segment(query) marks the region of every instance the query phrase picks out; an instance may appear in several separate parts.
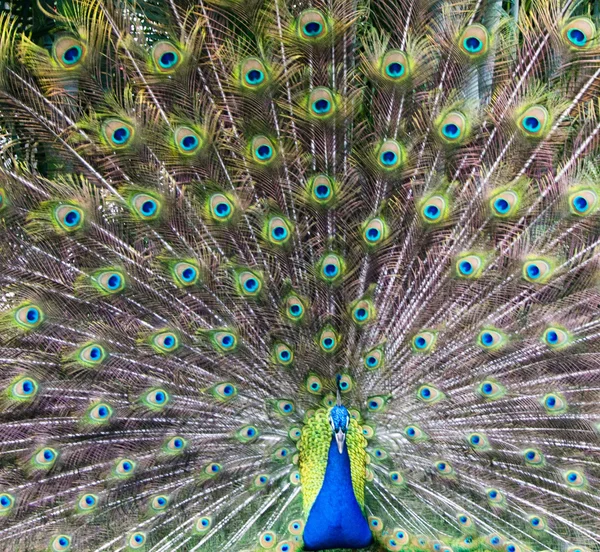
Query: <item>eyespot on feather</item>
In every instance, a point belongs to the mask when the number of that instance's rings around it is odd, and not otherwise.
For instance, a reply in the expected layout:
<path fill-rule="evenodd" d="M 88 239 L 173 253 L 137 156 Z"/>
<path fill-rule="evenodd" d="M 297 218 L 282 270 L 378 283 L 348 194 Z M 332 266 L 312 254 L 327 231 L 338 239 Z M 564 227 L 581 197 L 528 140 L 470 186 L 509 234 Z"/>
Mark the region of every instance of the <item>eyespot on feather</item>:
<path fill-rule="evenodd" d="M 168 41 L 158 41 L 152 48 L 152 53 L 151 53 L 155 68 L 159 73 L 166 74 L 170 74 L 176 71 L 183 61 L 183 56 L 180 50 Z"/>
<path fill-rule="evenodd" d="M 307 42 L 315 42 L 320 40 L 327 36 L 329 32 L 329 25 L 323 13 L 315 9 L 307 9 L 300 14 L 297 20 L 297 31 L 300 38 Z"/>
<path fill-rule="evenodd" d="M 463 53 L 469 58 L 475 60 L 481 58 L 489 51 L 490 39 L 489 33 L 483 25 L 477 24 L 471 24 L 462 32 L 458 40 L 458 46 Z"/>
<path fill-rule="evenodd" d="M 80 68 L 86 57 L 87 53 L 87 49 L 84 43 L 72 37 L 64 36 L 56 40 L 53 45 L 52 54 L 55 61 L 60 65 L 62 69 L 69 70 Z"/>

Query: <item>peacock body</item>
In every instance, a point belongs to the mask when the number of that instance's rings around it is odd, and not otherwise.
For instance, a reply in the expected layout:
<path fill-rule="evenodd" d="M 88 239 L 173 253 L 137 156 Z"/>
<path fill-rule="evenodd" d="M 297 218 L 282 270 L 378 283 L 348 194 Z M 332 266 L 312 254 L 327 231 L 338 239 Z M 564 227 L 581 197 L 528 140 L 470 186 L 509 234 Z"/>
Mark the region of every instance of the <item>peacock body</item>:
<path fill-rule="evenodd" d="M 329 549 L 422 552 L 589 552 L 600 549 L 600 171 L 600 54 L 598 1 L 398 0 L 43 0 L 36 6 L 16 1 L 0 18 L 0 434 L 0 548 L 7 551 L 288 552 Z"/>

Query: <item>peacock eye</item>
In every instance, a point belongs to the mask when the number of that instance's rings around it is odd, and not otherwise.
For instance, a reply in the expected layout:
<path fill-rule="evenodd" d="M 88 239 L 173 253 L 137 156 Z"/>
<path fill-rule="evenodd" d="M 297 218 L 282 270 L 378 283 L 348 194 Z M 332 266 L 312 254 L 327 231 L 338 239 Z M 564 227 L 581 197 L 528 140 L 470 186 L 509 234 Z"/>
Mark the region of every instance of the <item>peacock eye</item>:
<path fill-rule="evenodd" d="M 259 543 L 262 548 L 267 549 L 273 548 L 277 542 L 275 533 L 271 531 L 265 531 L 259 535 Z"/>
<path fill-rule="evenodd" d="M 406 438 L 413 442 L 419 442 L 427 440 L 428 436 L 416 425 L 412 424 L 405 427 L 404 430 L 404 434 Z"/>
<path fill-rule="evenodd" d="M 333 252 L 324 256 L 320 262 L 320 274 L 323 280 L 327 283 L 333 283 L 337 281 L 342 277 L 344 270 L 344 263 L 341 257 Z"/>
<path fill-rule="evenodd" d="M 35 379 L 27 376 L 17 379 L 9 388 L 8 393 L 11 398 L 17 401 L 31 401 L 37 394 L 39 389 L 39 385 Z"/>
<path fill-rule="evenodd" d="M 288 434 L 289 438 L 293 441 L 295 442 L 299 440 L 300 440 L 302 433 L 300 428 L 298 427 L 293 427 L 289 429 Z"/>
<path fill-rule="evenodd" d="M 421 217 L 424 222 L 428 224 L 436 224 L 444 220 L 447 215 L 448 207 L 448 202 L 442 195 L 434 195 L 423 201 L 420 208 Z"/>
<path fill-rule="evenodd" d="M 268 74 L 265 66 L 263 62 L 257 58 L 249 58 L 241 62 L 240 66 L 241 84 L 243 88 L 252 90 L 261 89 L 264 85 L 268 83 Z"/>
<path fill-rule="evenodd" d="M 561 414 L 567 411 L 568 406 L 566 401 L 563 396 L 557 393 L 548 393 L 542 397 L 541 401 L 544 408 L 548 414 Z"/>
<path fill-rule="evenodd" d="M 541 517 L 536 515 L 531 515 L 533 516 L 529 516 L 528 520 L 529 524 L 534 530 L 538 531 L 542 531 L 546 529 L 547 525 L 545 519 Z"/>
<path fill-rule="evenodd" d="M 212 516 L 202 516 L 197 518 L 194 524 L 194 530 L 196 534 L 203 535 L 207 533 L 211 529 L 213 522 Z"/>
<path fill-rule="evenodd" d="M 588 48 L 596 33 L 596 29 L 595 25 L 591 19 L 587 17 L 579 17 L 571 20 L 563 27 L 561 32 L 564 42 L 573 50 L 580 50 Z"/>
<path fill-rule="evenodd" d="M 460 525 L 465 529 L 469 529 L 473 527 L 474 523 L 472 519 L 468 514 L 464 513 L 457 513 L 456 518 Z"/>
<path fill-rule="evenodd" d="M 468 435 L 467 440 L 470 446 L 475 450 L 487 450 L 489 447 L 489 441 L 485 435 L 481 433 L 476 432 Z"/>
<path fill-rule="evenodd" d="M 507 190 L 491 197 L 490 204 L 491 212 L 493 216 L 501 218 L 507 218 L 513 216 L 517 212 L 520 205 L 520 197 L 518 193 L 511 190 Z"/>
<path fill-rule="evenodd" d="M 267 224 L 267 234 L 270 242 L 276 245 L 282 245 L 288 242 L 291 236 L 291 226 L 289 222 L 282 217 L 272 217 Z"/>
<path fill-rule="evenodd" d="M 251 443 L 257 440 L 259 436 L 259 432 L 255 425 L 246 425 L 238 429 L 236 433 L 236 437 L 241 443 L 246 444 Z"/>
<path fill-rule="evenodd" d="M 313 41 L 325 37 L 328 32 L 327 24 L 324 15 L 319 10 L 313 9 L 303 11 L 298 18 L 297 24 L 298 28 L 298 33 L 301 38 L 308 41 Z"/>
<path fill-rule="evenodd" d="M 291 401 L 283 399 L 276 402 L 276 408 L 279 413 L 285 416 L 291 415 L 295 411 L 294 403 Z"/>
<path fill-rule="evenodd" d="M 494 548 L 498 548 L 502 546 L 504 542 L 502 538 L 498 535 L 493 533 L 489 535 L 488 534 L 487 540 L 490 546 Z"/>
<path fill-rule="evenodd" d="M 80 66 L 86 55 L 87 51 L 85 45 L 80 41 L 71 37 L 61 37 L 53 44 L 53 56 L 55 60 L 63 69 L 72 70 Z"/>
<path fill-rule="evenodd" d="M 270 480 L 270 477 L 266 474 L 259 474 L 261 475 L 257 475 L 254 479 L 254 486 L 258 488 L 262 488 L 266 486 Z"/>
<path fill-rule="evenodd" d="M 336 196 L 334 184 L 332 179 L 325 175 L 317 175 L 308 181 L 308 190 L 310 190 L 311 199 L 318 205 L 324 207 L 329 206 L 334 200 Z"/>
<path fill-rule="evenodd" d="M 176 350 L 180 345 L 179 341 L 179 337 L 173 332 L 169 331 L 162 331 L 153 335 L 150 339 L 150 344 L 157 352 L 162 353 L 170 353 Z"/>
<path fill-rule="evenodd" d="M 181 63 L 183 58 L 181 52 L 171 43 L 167 41 L 159 41 L 152 47 L 152 57 L 154 61 L 155 67 L 159 73 L 168 74 L 174 72 Z"/>
<path fill-rule="evenodd" d="M 491 380 L 485 380 L 479 384 L 477 390 L 480 395 L 486 399 L 491 400 L 495 400 L 501 398 L 506 394 L 506 390 L 502 385 L 495 381 Z"/>
<path fill-rule="evenodd" d="M 54 209 L 53 213 L 54 219 L 60 229 L 65 232 L 73 232 L 81 228 L 84 222 L 84 211 L 80 208 L 71 204 L 60 204 Z"/>
<path fill-rule="evenodd" d="M 552 272 L 551 264 L 546 260 L 542 259 L 528 260 L 524 263 L 522 271 L 523 278 L 529 282 L 536 283 L 543 283 L 551 276 Z"/>
<path fill-rule="evenodd" d="M 342 374 L 338 381 L 338 386 L 342 394 L 349 393 L 354 388 L 354 383 L 350 375 L 346 374 Z"/>
<path fill-rule="evenodd" d="M 535 449 L 531 448 L 523 451 L 523 456 L 526 464 L 533 467 L 542 467 L 545 463 L 545 459 L 542 453 Z"/>
<path fill-rule="evenodd" d="M 361 428 L 362 433 L 365 438 L 368 439 L 372 439 L 375 435 L 375 430 L 372 426 L 367 424 L 363 424 Z"/>
<path fill-rule="evenodd" d="M 204 144 L 204 140 L 200 133 L 188 126 L 180 126 L 175 129 L 174 134 L 174 138 L 175 144 L 180 154 L 187 156 L 196 154 L 201 149 Z"/>
<path fill-rule="evenodd" d="M 404 485 L 404 478 L 402 474 L 400 472 L 396 471 L 390 471 L 388 475 L 391 483 L 395 486 L 400 486 Z"/>
<path fill-rule="evenodd" d="M 169 497 L 166 495 L 158 495 L 151 498 L 150 503 L 150 508 L 155 511 L 161 511 L 167 508 L 169 501 Z"/>
<path fill-rule="evenodd" d="M 111 148 L 120 149 L 127 147 L 132 141 L 134 134 L 134 129 L 132 125 L 120 119 L 113 118 L 105 121 L 102 126 L 102 135 Z"/>
<path fill-rule="evenodd" d="M 275 147 L 272 141 L 265 136 L 255 136 L 251 142 L 251 151 L 254 161 L 262 165 L 267 165 L 275 159 Z"/>
<path fill-rule="evenodd" d="M 287 317 L 293 321 L 298 321 L 302 320 L 305 314 L 305 305 L 299 297 L 295 295 L 291 295 L 287 297 L 285 304 L 286 312 Z"/>
<path fill-rule="evenodd" d="M 284 461 L 290 459 L 292 454 L 290 449 L 286 447 L 279 447 L 274 451 L 273 455 L 273 459 L 277 461 Z"/>
<path fill-rule="evenodd" d="M 175 436 L 167 440 L 167 442 L 163 445 L 163 449 L 166 453 L 171 454 L 178 454 L 185 450 L 187 446 L 187 440 L 180 436 Z"/>
<path fill-rule="evenodd" d="M 453 475 L 454 471 L 450 463 L 444 460 L 439 460 L 434 463 L 434 466 L 438 474 L 444 476 L 449 476 Z"/>
<path fill-rule="evenodd" d="M 438 128 L 439 135 L 443 143 L 450 145 L 457 145 L 464 141 L 467 136 L 468 129 L 467 120 L 464 114 L 457 111 L 451 111 L 453 112 L 447 113 L 439 123 Z"/>
<path fill-rule="evenodd" d="M 351 310 L 352 314 L 352 318 L 354 323 L 360 326 L 364 325 L 372 321 L 375 316 L 375 308 L 373 304 L 370 300 L 360 300 L 355 303 Z"/>
<path fill-rule="evenodd" d="M 317 395 L 321 393 L 322 385 L 321 379 L 317 376 L 312 375 L 307 378 L 306 383 L 306 389 L 309 393 Z"/>
<path fill-rule="evenodd" d="M 219 331 L 214 334 L 213 342 L 217 347 L 221 351 L 226 353 L 234 350 L 237 346 L 237 337 L 232 332 L 224 331 Z"/>
<path fill-rule="evenodd" d="M 98 424 L 102 424 L 108 422 L 112 417 L 114 412 L 111 406 L 105 403 L 98 403 L 89 410 L 87 414 L 87 420 L 91 423 Z"/>
<path fill-rule="evenodd" d="M 563 478 L 567 485 L 572 488 L 580 489 L 586 486 L 587 480 L 584 474 L 577 470 L 571 469 L 563 472 Z"/>
<path fill-rule="evenodd" d="M 475 254 L 466 254 L 468 255 L 463 255 L 458 258 L 455 264 L 455 268 L 457 276 L 464 279 L 476 279 L 481 275 L 485 266 L 484 259 L 482 256 Z"/>
<path fill-rule="evenodd" d="M 237 276 L 237 281 L 239 289 L 242 295 L 246 296 L 251 297 L 257 296 L 260 292 L 262 288 L 262 280 L 259 275 L 254 272 L 250 271 L 241 271 Z"/>
<path fill-rule="evenodd" d="M 534 105 L 524 111 L 518 120 L 518 125 L 521 131 L 526 137 L 533 138 L 541 138 L 545 132 L 550 121 L 550 115 L 545 107 L 538 105 Z"/>
<path fill-rule="evenodd" d="M 219 474 L 222 470 L 222 466 L 218 463 L 214 462 L 211 462 L 205 467 L 204 472 L 207 475 L 214 477 Z"/>
<path fill-rule="evenodd" d="M 275 362 L 280 365 L 287 366 L 292 363 L 294 358 L 294 354 L 291 348 L 285 344 L 281 343 L 275 344 L 274 352 Z"/>
<path fill-rule="evenodd" d="M 493 488 L 486 490 L 486 494 L 487 496 L 489 501 L 493 504 L 502 504 L 504 501 L 504 495 L 498 490 Z"/>
<path fill-rule="evenodd" d="M 153 389 L 148 391 L 142 395 L 142 402 L 148 407 L 153 410 L 162 410 L 170 402 L 171 398 L 168 392 L 161 388 Z"/>
<path fill-rule="evenodd" d="M 56 449 L 49 447 L 45 447 L 38 450 L 35 454 L 33 460 L 34 467 L 41 469 L 48 469 L 52 467 L 56 462 L 58 457 L 58 452 Z"/>
<path fill-rule="evenodd" d="M 462 33 L 459 38 L 458 44 L 463 53 L 473 60 L 481 57 L 486 54 L 489 48 L 489 34 L 486 28 L 479 24 L 471 24 Z"/>
<path fill-rule="evenodd" d="M 195 284 L 198 280 L 199 276 L 199 272 L 198 267 L 188 262 L 177 262 L 173 267 L 172 272 L 176 283 L 181 286 L 190 286 Z"/>
<path fill-rule="evenodd" d="M 21 307 L 16 310 L 14 314 L 14 320 L 22 329 L 29 330 L 36 328 L 44 321 L 45 317 L 43 312 L 39 307 L 30 304 Z"/>
<path fill-rule="evenodd" d="M 133 460 L 127 459 L 119 459 L 115 465 L 113 472 L 114 475 L 120 478 L 124 478 L 128 477 L 133 474 L 137 465 Z"/>
<path fill-rule="evenodd" d="M 320 346 L 323 352 L 328 353 L 333 353 L 337 348 L 339 344 L 339 340 L 338 336 L 334 330 L 329 328 L 325 328 L 321 333 L 319 340 Z"/>
<path fill-rule="evenodd" d="M 375 370 L 380 368 L 383 366 L 384 356 L 383 352 L 380 348 L 376 348 L 371 350 L 365 355 L 364 360 L 364 365 L 367 370 Z"/>
<path fill-rule="evenodd" d="M 416 334 L 412 339 L 412 348 L 413 352 L 420 353 L 429 353 L 433 348 L 435 344 L 437 336 L 436 332 L 424 330 Z"/>
<path fill-rule="evenodd" d="M 598 209 L 599 203 L 598 194 L 593 189 L 579 189 L 569 195 L 569 205 L 571 214 L 581 217 L 584 217 L 595 213 Z"/>
<path fill-rule="evenodd" d="M 4 492 L 0 494 L 0 517 L 7 515 L 13 508 L 15 503 L 15 497 L 11 494 Z"/>
<path fill-rule="evenodd" d="M 51 539 L 51 547 L 52 552 L 65 552 L 71 549 L 71 537 L 67 535 L 58 535 Z"/>
<path fill-rule="evenodd" d="M 403 147 L 397 141 L 389 139 L 383 142 L 379 147 L 377 154 L 377 160 L 380 168 L 386 171 L 392 171 L 400 168 L 405 161 L 406 155 Z"/>
<path fill-rule="evenodd" d="M 506 344 L 507 340 L 505 335 L 498 330 L 490 329 L 485 329 L 480 332 L 477 339 L 477 344 L 484 349 L 489 350 L 497 350 L 501 348 Z"/>
<path fill-rule="evenodd" d="M 135 532 L 130 535 L 127 539 L 127 543 L 130 549 L 136 550 L 143 548 L 146 542 L 146 534 L 142 532 Z"/>
<path fill-rule="evenodd" d="M 97 508 L 98 502 L 98 496 L 93 494 L 88 493 L 80 496 L 77 503 L 77 508 L 79 512 L 84 513 L 88 513 L 92 511 Z"/>
<path fill-rule="evenodd" d="M 209 200 L 209 205 L 211 217 L 218 222 L 226 222 L 230 220 L 234 213 L 234 205 L 231 200 L 221 193 L 217 193 L 212 195 Z"/>
<path fill-rule="evenodd" d="M 387 403 L 386 397 L 382 396 L 371 396 L 367 398 L 367 409 L 371 412 L 377 412 L 382 411 Z"/>
<path fill-rule="evenodd" d="M 364 243 L 369 247 L 375 247 L 384 241 L 388 236 L 389 232 L 388 227 L 383 218 L 379 217 L 375 217 L 366 221 L 362 227 L 362 235 Z"/>
<path fill-rule="evenodd" d="M 329 119 L 336 111 L 336 105 L 333 94 L 328 88 L 322 87 L 314 88 L 310 94 L 308 100 L 309 111 L 310 115 L 322 120 Z"/>
<path fill-rule="evenodd" d="M 386 81 L 396 83 L 405 82 L 410 76 L 410 66 L 406 55 L 403 51 L 397 50 L 391 50 L 384 55 L 381 61 L 381 65 L 382 75 Z"/>
<path fill-rule="evenodd" d="M 211 388 L 211 392 L 214 397 L 222 401 L 228 401 L 236 397 L 238 393 L 236 386 L 229 382 L 225 382 L 216 385 Z"/>
<path fill-rule="evenodd" d="M 103 294 L 111 295 L 119 293 L 125 289 L 126 280 L 124 275 L 122 272 L 115 270 L 106 270 L 93 273 L 91 277 L 92 279 L 92 284 Z"/>
<path fill-rule="evenodd" d="M 426 404 L 431 405 L 436 403 L 445 398 L 444 394 L 434 386 L 429 384 L 425 384 L 420 386 L 417 391 L 417 398 Z"/>
<path fill-rule="evenodd" d="M 382 532 L 384 528 L 384 524 L 380 517 L 372 516 L 368 516 L 368 521 L 371 531 L 376 533 L 380 533 Z"/>

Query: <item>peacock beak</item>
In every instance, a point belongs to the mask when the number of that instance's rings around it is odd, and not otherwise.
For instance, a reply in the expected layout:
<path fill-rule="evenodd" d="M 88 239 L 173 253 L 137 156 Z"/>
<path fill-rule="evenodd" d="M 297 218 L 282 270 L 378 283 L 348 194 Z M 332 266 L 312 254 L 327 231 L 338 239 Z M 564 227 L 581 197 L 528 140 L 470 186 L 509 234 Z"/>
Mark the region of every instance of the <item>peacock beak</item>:
<path fill-rule="evenodd" d="M 339 430 L 335 432 L 335 438 L 337 443 L 337 447 L 340 454 L 342 454 L 345 440 L 345 432 L 340 429 Z"/>

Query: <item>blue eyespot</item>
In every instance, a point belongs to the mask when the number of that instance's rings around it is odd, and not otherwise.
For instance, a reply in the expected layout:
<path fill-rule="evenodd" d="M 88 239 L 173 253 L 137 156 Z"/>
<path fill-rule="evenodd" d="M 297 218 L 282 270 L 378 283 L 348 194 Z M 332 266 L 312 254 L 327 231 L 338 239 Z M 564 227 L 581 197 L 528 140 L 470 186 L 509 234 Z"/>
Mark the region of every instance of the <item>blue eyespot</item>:
<path fill-rule="evenodd" d="M 264 160 L 268 159 L 272 156 L 273 152 L 271 147 L 270 146 L 266 144 L 261 144 L 256 150 L 256 154 L 259 159 Z"/>
<path fill-rule="evenodd" d="M 257 69 L 252 69 L 246 73 L 245 78 L 247 83 L 251 85 L 258 85 L 264 80 L 264 76 L 263 72 Z"/>
<path fill-rule="evenodd" d="M 112 290 L 118 289 L 121 285 L 121 280 L 122 282 L 121 276 L 117 274 L 112 274 L 108 279 L 106 282 L 108 288 Z"/>
<path fill-rule="evenodd" d="M 272 230 L 272 237 L 276 240 L 280 241 L 285 239 L 287 237 L 288 233 L 287 229 L 283 226 L 275 226 Z"/>
<path fill-rule="evenodd" d="M 441 213 L 441 211 L 437 206 L 433 205 L 429 205 L 425 208 L 424 212 L 425 216 L 430 220 L 434 220 L 440 217 Z"/>
<path fill-rule="evenodd" d="M 454 139 L 458 138 L 460 135 L 460 129 L 456 124 L 450 123 L 443 126 L 442 131 L 443 133 L 447 138 Z"/>
<path fill-rule="evenodd" d="M 322 343 L 324 348 L 329 349 L 333 347 L 334 343 L 334 339 L 330 337 L 328 337 L 324 339 Z"/>
<path fill-rule="evenodd" d="M 189 282 L 195 279 L 196 275 L 196 271 L 193 267 L 189 267 L 187 268 L 186 268 L 182 271 L 181 276 L 184 280 L 184 281 Z"/>
<path fill-rule="evenodd" d="M 134 539 L 136 543 L 140 543 L 143 542 L 144 539 L 143 538 L 141 535 L 138 534 L 134 536 Z"/>
<path fill-rule="evenodd" d="M 76 63 L 81 58 L 82 54 L 82 50 L 79 46 L 75 45 L 67 49 L 64 53 L 62 57 L 62 61 L 67 65 L 72 65 Z"/>
<path fill-rule="evenodd" d="M 493 499 L 497 498 L 498 494 L 498 492 L 494 490 L 491 490 L 488 494 L 489 498 Z"/>
<path fill-rule="evenodd" d="M 587 42 L 587 38 L 585 34 L 580 30 L 576 28 L 568 29 L 567 35 L 568 39 L 577 46 L 583 46 Z"/>
<path fill-rule="evenodd" d="M 289 360 L 290 360 L 291 355 L 289 351 L 284 349 L 285 350 L 280 351 L 279 356 L 280 359 L 285 362 Z"/>
<path fill-rule="evenodd" d="M 164 402 L 166 398 L 166 397 L 164 393 L 160 391 L 159 391 L 155 393 L 154 398 L 155 402 L 159 404 Z"/>
<path fill-rule="evenodd" d="M 534 279 L 540 278 L 539 277 L 541 273 L 540 269 L 537 265 L 533 264 L 529 264 L 527 267 L 526 271 L 529 278 Z"/>
<path fill-rule="evenodd" d="M 424 387 L 420 392 L 422 398 L 424 399 L 428 399 L 431 397 L 432 393 L 430 389 L 426 387 Z"/>
<path fill-rule="evenodd" d="M 113 142 L 120 145 L 126 143 L 130 136 L 130 132 L 128 128 L 124 127 L 119 127 L 113 131 L 112 138 Z"/>
<path fill-rule="evenodd" d="M 360 308 L 355 311 L 355 316 L 359 321 L 363 321 L 364 320 L 368 317 L 368 313 L 366 309 L 364 308 Z"/>
<path fill-rule="evenodd" d="M 410 427 L 411 428 L 408 428 L 406 432 L 408 436 L 413 437 L 416 435 L 416 432 L 414 428 Z"/>
<path fill-rule="evenodd" d="M 386 66 L 386 74 L 392 78 L 399 78 L 404 74 L 405 70 L 404 65 L 398 62 L 392 62 Z"/>
<path fill-rule="evenodd" d="M 500 539 L 498 536 L 494 536 L 490 539 L 490 543 L 495 546 L 496 546 L 500 544 Z"/>
<path fill-rule="evenodd" d="M 510 206 L 509 202 L 505 199 L 501 198 L 499 198 L 495 200 L 494 205 L 495 210 L 501 214 L 505 214 L 510 210 Z"/>
<path fill-rule="evenodd" d="M 318 22 L 313 21 L 304 25 L 304 32 L 307 36 L 312 37 L 316 36 L 320 34 L 322 30 L 322 24 Z"/>
<path fill-rule="evenodd" d="M 319 184 L 315 189 L 315 192 L 316 196 L 320 199 L 325 199 L 329 196 L 331 192 L 329 187 L 323 184 Z"/>
<path fill-rule="evenodd" d="M 183 440 L 178 438 L 176 438 L 173 442 L 173 446 L 178 449 L 182 448 L 183 446 Z"/>
<path fill-rule="evenodd" d="M 222 338 L 221 343 L 224 347 L 230 347 L 232 344 L 233 346 L 233 339 L 231 336 L 227 335 L 226 335 Z"/>
<path fill-rule="evenodd" d="M 109 411 L 107 407 L 103 406 L 101 406 L 98 408 L 97 415 L 101 418 L 105 418 L 109 415 Z"/>
<path fill-rule="evenodd" d="M 383 164 L 387 166 L 394 165 L 397 161 L 398 157 L 396 153 L 388 150 L 381 153 L 380 159 L 382 163 Z"/>
<path fill-rule="evenodd" d="M 152 200 L 147 200 L 142 203 L 141 207 L 141 211 L 144 216 L 151 216 L 155 213 L 157 209 L 157 205 L 156 201 Z"/>
<path fill-rule="evenodd" d="M 470 275 L 473 271 L 473 266 L 469 261 L 463 260 L 465 261 L 460 262 L 459 267 L 461 273 L 465 275 Z"/>
<path fill-rule="evenodd" d="M 573 205 L 578 212 L 585 212 L 588 208 L 589 203 L 588 202 L 586 198 L 582 196 L 576 196 L 573 200 Z"/>
<path fill-rule="evenodd" d="M 234 392 L 234 388 L 230 385 L 226 385 L 223 389 L 223 391 L 222 391 L 225 396 L 231 396 Z"/>
<path fill-rule="evenodd" d="M 32 324 L 37 322 L 39 320 L 40 316 L 39 312 L 37 308 L 32 307 L 27 310 L 26 317 L 27 321 Z"/>
<path fill-rule="evenodd" d="M 482 41 L 473 36 L 465 38 L 463 43 L 464 47 L 468 52 L 473 53 L 477 53 L 482 49 L 483 45 Z"/>
<path fill-rule="evenodd" d="M 121 466 L 124 472 L 125 471 L 129 471 L 132 469 L 132 465 L 130 462 L 126 461 L 127 462 L 123 462 Z"/>
<path fill-rule="evenodd" d="M 175 339 L 172 335 L 168 335 L 164 337 L 163 342 L 162 344 L 164 348 L 168 349 L 172 348 L 175 344 L 176 343 Z"/>
<path fill-rule="evenodd" d="M 190 151 L 194 149 L 199 145 L 199 141 L 197 137 L 193 135 L 186 135 L 180 142 L 181 147 L 186 151 Z"/>
<path fill-rule="evenodd" d="M 178 60 L 178 55 L 173 51 L 167 51 L 160 56 L 159 61 L 161 67 L 167 69 L 172 67 L 177 64 Z"/>
<path fill-rule="evenodd" d="M 224 202 L 221 202 L 216 205 L 215 210 L 218 216 L 222 217 L 226 217 L 231 211 L 230 205 Z"/>
<path fill-rule="evenodd" d="M 337 266 L 332 263 L 330 263 L 325 265 L 324 270 L 325 274 L 330 277 L 332 277 L 336 276 L 339 270 Z"/>
<path fill-rule="evenodd" d="M 45 449 L 43 453 L 43 456 L 44 460 L 48 461 L 52 461 L 54 459 L 55 455 L 53 451 L 49 449 Z"/>
<path fill-rule="evenodd" d="M 424 349 L 427 345 L 427 341 L 424 337 L 418 336 L 414 341 L 415 346 L 419 349 Z"/>
<path fill-rule="evenodd" d="M 69 210 L 65 215 L 63 219 L 64 224 L 69 227 L 71 227 L 75 226 L 80 222 L 81 218 L 81 217 L 80 213 L 76 210 Z"/>
<path fill-rule="evenodd" d="M 329 101 L 325 99 L 322 98 L 315 101 L 312 106 L 315 113 L 320 114 L 324 114 L 330 111 L 331 107 L 331 105 Z"/>
<path fill-rule="evenodd" d="M 523 125 L 525 129 L 531 132 L 536 132 L 540 129 L 541 124 L 538 118 L 531 116 L 527 116 L 523 121 Z"/>
<path fill-rule="evenodd" d="M 378 361 L 378 359 L 374 356 L 369 356 L 366 361 L 368 365 L 368 366 L 373 367 L 377 365 Z"/>
<path fill-rule="evenodd" d="M 255 292 L 258 287 L 258 281 L 254 278 L 248 278 L 244 283 L 244 288 L 249 292 Z"/>

